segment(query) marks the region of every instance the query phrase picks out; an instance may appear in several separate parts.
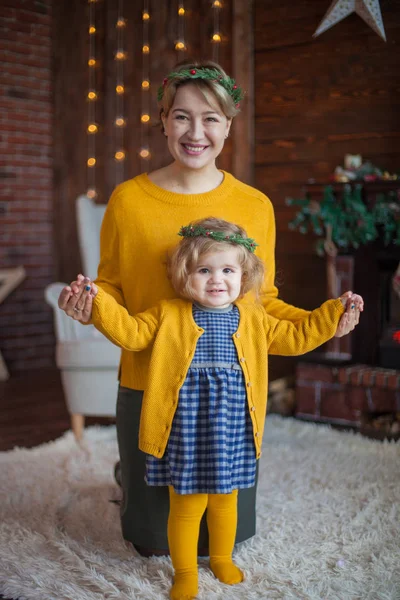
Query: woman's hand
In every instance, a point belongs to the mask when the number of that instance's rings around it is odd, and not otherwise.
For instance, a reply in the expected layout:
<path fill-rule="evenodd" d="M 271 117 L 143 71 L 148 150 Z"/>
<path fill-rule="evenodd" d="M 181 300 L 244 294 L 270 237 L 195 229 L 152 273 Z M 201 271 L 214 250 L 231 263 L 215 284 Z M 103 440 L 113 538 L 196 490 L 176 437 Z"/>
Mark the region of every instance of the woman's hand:
<path fill-rule="evenodd" d="M 85 323 L 89 322 L 91 318 L 93 297 L 97 294 L 97 287 L 89 281 L 91 280 L 79 273 L 76 280 L 72 282 L 69 286 L 64 287 L 60 294 L 58 301 L 58 307 L 75 320 Z"/>
<path fill-rule="evenodd" d="M 339 322 L 337 330 L 334 337 L 342 337 L 352 331 L 359 324 L 360 312 L 362 312 L 364 308 L 363 298 L 357 294 L 353 294 L 350 290 L 340 297 L 342 303 L 346 310 Z"/>

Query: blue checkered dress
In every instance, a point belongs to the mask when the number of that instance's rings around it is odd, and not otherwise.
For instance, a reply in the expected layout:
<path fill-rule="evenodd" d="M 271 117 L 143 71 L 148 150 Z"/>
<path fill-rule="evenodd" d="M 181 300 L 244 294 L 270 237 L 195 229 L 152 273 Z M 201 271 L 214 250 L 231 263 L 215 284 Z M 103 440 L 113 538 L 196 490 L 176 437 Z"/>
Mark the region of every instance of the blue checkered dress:
<path fill-rule="evenodd" d="M 239 325 L 239 311 L 235 305 L 225 309 L 206 309 L 193 305 L 194 321 L 205 331 L 198 341 L 194 357 L 180 392 L 179 401 L 166 451 L 161 460 L 147 454 L 146 461 L 146 480 L 149 486 L 162 486 L 171 485 L 178 494 L 206 493 L 229 493 L 236 489 L 247 488 L 255 485 L 256 460 L 252 426 L 249 414 L 243 375 L 232 338 Z"/>

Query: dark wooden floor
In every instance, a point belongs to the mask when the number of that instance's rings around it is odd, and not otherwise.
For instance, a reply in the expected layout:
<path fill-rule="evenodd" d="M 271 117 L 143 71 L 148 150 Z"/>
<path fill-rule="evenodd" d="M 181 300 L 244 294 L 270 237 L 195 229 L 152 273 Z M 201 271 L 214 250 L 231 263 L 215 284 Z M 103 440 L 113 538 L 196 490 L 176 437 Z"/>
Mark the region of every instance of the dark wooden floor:
<path fill-rule="evenodd" d="M 31 447 L 56 439 L 70 428 L 70 421 L 65 402 L 58 369 L 46 370 L 27 371 L 22 374 L 11 376 L 7 382 L 0 382 L 0 451 L 10 450 L 16 446 Z M 107 425 L 115 421 L 114 419 L 98 417 L 90 417 L 86 419 L 86 425 L 100 424 Z"/>

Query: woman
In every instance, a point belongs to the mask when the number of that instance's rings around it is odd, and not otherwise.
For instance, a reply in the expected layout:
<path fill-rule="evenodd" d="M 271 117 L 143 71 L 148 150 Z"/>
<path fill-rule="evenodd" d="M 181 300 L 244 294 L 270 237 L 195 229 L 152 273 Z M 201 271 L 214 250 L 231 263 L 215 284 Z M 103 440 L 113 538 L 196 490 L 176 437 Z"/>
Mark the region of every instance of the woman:
<path fill-rule="evenodd" d="M 96 285 L 109 293 L 132 314 L 143 311 L 163 299 L 175 297 L 175 293 L 165 274 L 165 255 L 176 243 L 176 233 L 183 224 L 211 215 L 239 223 L 260 244 L 256 252 L 267 265 L 274 265 L 275 223 L 272 204 L 264 194 L 240 182 L 230 174 L 217 169 L 216 159 L 222 150 L 234 117 L 238 112 L 242 94 L 238 85 L 215 62 L 181 64 L 164 81 L 159 91 L 160 112 L 163 129 L 174 162 L 148 174 L 142 174 L 118 186 L 110 198 L 101 228 L 101 255 Z M 117 427 L 124 494 L 121 515 L 123 535 L 144 555 L 167 553 L 168 488 L 151 488 L 144 481 L 145 455 L 138 450 L 138 431 L 142 397 L 145 386 L 150 352 L 146 350 L 139 353 L 122 352 L 120 371 L 120 385 L 117 402 Z M 71 285 L 63 289 L 59 299 L 59 307 L 76 320 L 86 323 L 91 320 L 92 300 L 86 280 L 80 275 Z M 262 290 L 262 302 L 269 313 L 277 318 L 295 321 L 309 313 L 285 303 L 277 297 L 278 291 L 274 284 L 275 270 L 273 266 L 266 274 Z M 255 487 L 239 492 L 237 542 L 243 541 L 255 534 Z M 358 311 L 348 307 L 339 324 L 336 336 L 348 333 L 358 322 Z M 207 530 L 203 521 L 199 541 L 199 553 L 207 554 Z"/>

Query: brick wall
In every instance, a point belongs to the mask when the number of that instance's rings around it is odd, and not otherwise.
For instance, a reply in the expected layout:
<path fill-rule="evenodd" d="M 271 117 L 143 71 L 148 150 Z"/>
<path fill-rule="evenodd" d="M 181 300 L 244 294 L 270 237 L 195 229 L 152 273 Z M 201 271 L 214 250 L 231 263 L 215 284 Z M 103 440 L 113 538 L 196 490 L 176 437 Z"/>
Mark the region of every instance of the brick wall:
<path fill-rule="evenodd" d="M 52 313 L 44 301 L 43 290 L 49 282 L 54 281 L 55 267 L 53 238 L 52 123 L 52 46 L 51 42 L 52 28 L 51 0 L 2 0 L 0 15 L 0 184 L 0 270 L 23 265 L 27 275 L 24 282 L 6 298 L 0 306 L 0 349 L 11 373 L 32 368 L 47 367 L 53 364 L 54 344 Z"/>

